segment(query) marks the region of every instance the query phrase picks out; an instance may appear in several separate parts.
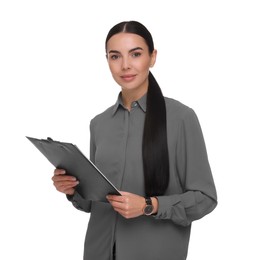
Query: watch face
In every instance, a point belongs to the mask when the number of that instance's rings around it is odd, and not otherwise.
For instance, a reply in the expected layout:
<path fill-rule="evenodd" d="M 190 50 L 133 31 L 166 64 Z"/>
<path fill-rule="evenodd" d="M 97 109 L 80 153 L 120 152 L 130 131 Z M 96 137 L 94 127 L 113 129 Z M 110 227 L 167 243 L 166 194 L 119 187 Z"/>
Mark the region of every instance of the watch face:
<path fill-rule="evenodd" d="M 147 215 L 151 215 L 151 214 L 153 210 L 153 206 L 151 205 L 147 205 L 144 210 L 144 214 Z"/>

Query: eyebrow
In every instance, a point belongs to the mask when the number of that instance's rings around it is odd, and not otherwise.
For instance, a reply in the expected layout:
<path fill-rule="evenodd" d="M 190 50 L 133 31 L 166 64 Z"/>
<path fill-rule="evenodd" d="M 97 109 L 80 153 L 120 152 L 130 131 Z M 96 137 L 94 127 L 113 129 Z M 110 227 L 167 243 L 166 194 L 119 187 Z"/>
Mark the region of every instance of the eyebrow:
<path fill-rule="evenodd" d="M 130 53 L 137 50 L 142 50 L 144 49 L 140 47 L 136 47 L 134 48 L 130 50 L 129 49 L 129 53 Z M 115 50 L 111 50 L 107 53 L 111 54 L 109 53 L 121 53 L 119 51 Z"/>

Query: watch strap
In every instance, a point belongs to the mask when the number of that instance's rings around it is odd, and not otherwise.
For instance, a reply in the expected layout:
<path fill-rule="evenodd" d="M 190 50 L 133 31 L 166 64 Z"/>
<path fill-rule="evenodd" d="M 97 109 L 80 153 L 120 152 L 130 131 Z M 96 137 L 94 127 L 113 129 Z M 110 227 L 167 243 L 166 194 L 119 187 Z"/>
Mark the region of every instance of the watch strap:
<path fill-rule="evenodd" d="M 150 197 L 145 197 L 146 206 L 147 205 L 152 205 L 152 201 Z"/>

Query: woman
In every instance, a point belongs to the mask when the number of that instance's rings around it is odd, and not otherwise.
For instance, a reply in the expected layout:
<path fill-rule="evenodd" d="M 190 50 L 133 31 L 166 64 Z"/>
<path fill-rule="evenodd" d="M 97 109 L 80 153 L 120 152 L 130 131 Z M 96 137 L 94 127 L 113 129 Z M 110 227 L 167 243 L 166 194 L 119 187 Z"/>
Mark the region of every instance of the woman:
<path fill-rule="evenodd" d="M 197 117 L 193 110 L 177 101 L 163 96 L 159 86 L 149 69 L 154 66 L 157 54 L 151 35 L 145 26 L 135 21 L 118 23 L 109 32 L 106 39 L 106 55 L 109 67 L 114 79 L 121 87 L 121 92 L 116 103 L 105 111 L 92 119 L 90 126 L 91 138 L 90 155 L 92 160 L 105 174 L 121 192 L 122 196 L 109 195 L 107 198 L 109 203 L 93 202 L 82 198 L 76 191 L 77 182 L 73 177 L 64 175 L 66 171 L 59 169 L 55 170 L 53 180 L 57 190 L 66 194 L 68 198 L 76 208 L 91 213 L 85 243 L 84 259 L 91 260 L 114 259 L 121 260 L 164 259 L 177 260 L 186 259 L 192 221 L 199 219 L 212 211 L 217 204 L 217 199 L 215 187 L 207 156 L 204 140 Z"/>

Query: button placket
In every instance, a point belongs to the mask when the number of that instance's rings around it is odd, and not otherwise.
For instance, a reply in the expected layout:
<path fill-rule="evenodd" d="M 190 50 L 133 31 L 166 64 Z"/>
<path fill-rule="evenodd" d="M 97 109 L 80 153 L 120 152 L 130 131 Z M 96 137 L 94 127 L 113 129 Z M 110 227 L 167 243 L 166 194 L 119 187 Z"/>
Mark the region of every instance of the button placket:
<path fill-rule="evenodd" d="M 124 177 L 126 161 L 127 147 L 128 138 L 129 132 L 129 126 L 130 116 L 130 112 L 128 110 L 124 110 L 125 114 L 125 120 L 124 124 L 125 128 L 124 135 L 124 141 L 123 146 L 124 148 L 123 153 L 123 157 L 121 165 L 121 171 L 122 175 L 120 181 L 119 188 L 122 189 L 123 177 Z"/>

